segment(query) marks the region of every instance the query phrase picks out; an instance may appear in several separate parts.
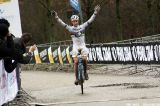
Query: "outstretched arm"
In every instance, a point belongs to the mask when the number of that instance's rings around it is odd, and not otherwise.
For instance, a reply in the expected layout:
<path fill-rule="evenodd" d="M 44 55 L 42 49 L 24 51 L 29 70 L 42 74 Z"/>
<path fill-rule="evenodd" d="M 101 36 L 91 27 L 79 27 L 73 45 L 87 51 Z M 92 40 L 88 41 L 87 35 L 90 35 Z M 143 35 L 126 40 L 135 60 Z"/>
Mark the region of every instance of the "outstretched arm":
<path fill-rule="evenodd" d="M 84 27 L 86 27 L 93 22 L 96 16 L 100 10 L 100 5 L 97 5 L 94 10 L 94 13 L 93 14 L 88 21 L 81 25 Z"/>
<path fill-rule="evenodd" d="M 51 15 L 54 16 L 55 16 L 55 18 L 59 24 L 67 29 L 68 29 L 68 25 L 61 20 L 58 16 L 57 12 L 53 11 L 52 11 Z"/>

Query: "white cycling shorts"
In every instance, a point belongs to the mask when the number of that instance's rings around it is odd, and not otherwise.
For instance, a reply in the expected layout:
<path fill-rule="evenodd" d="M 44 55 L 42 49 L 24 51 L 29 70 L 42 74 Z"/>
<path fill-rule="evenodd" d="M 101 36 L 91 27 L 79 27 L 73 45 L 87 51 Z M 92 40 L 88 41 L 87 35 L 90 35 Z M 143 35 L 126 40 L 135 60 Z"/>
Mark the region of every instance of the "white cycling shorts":
<path fill-rule="evenodd" d="M 81 49 L 82 51 L 81 50 L 81 55 L 85 57 L 88 57 L 89 51 L 87 47 L 85 46 L 84 46 L 80 48 L 78 47 L 73 47 L 72 53 L 72 57 L 77 57 L 78 54 L 78 50 Z"/>

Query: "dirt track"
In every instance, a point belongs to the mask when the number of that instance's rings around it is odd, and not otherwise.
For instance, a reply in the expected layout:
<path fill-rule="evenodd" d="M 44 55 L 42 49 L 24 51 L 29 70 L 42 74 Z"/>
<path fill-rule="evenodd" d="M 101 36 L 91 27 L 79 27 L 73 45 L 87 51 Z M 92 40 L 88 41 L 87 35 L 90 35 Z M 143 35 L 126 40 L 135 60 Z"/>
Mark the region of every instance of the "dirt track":
<path fill-rule="evenodd" d="M 86 82 L 85 83 L 84 95 L 81 95 L 80 91 L 80 87 L 73 84 L 74 78 L 74 77 L 73 73 L 65 73 L 51 72 L 23 71 L 22 74 L 22 85 L 25 90 L 32 96 L 36 98 L 38 102 L 47 103 L 53 104 L 51 106 L 56 104 L 59 106 L 98 106 L 96 105 L 103 106 L 156 106 L 160 106 L 160 78 L 146 77 L 147 76 L 142 77 L 124 76 L 113 76 L 103 75 L 97 74 L 99 75 L 91 74 L 90 76 L 90 80 Z"/>

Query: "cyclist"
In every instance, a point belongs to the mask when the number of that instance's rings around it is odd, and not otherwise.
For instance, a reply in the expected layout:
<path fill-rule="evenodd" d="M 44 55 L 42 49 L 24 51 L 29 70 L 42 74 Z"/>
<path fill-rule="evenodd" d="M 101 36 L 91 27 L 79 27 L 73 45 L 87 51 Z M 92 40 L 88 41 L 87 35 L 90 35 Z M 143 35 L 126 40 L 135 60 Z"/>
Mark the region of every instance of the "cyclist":
<path fill-rule="evenodd" d="M 81 49 L 81 54 L 83 58 L 84 62 L 84 67 L 85 79 L 88 80 L 89 78 L 87 72 L 87 58 L 89 51 L 86 46 L 85 41 L 84 34 L 83 34 L 85 30 L 86 27 L 93 22 L 93 21 L 100 10 L 100 6 L 98 5 L 97 5 L 94 10 L 94 12 L 92 16 L 91 16 L 89 20 L 81 25 L 79 25 L 79 16 L 77 15 L 72 15 L 70 19 L 71 19 L 72 26 L 69 25 L 65 23 L 58 17 L 57 12 L 53 11 L 52 10 L 51 15 L 54 15 L 56 20 L 57 20 L 58 24 L 59 23 L 68 30 L 71 34 L 72 39 L 73 43 L 73 51 L 72 55 L 74 62 L 74 70 L 76 79 L 75 81 L 75 85 L 78 85 L 77 71 L 78 65 L 78 60 L 77 56 L 78 54 L 78 50 Z"/>

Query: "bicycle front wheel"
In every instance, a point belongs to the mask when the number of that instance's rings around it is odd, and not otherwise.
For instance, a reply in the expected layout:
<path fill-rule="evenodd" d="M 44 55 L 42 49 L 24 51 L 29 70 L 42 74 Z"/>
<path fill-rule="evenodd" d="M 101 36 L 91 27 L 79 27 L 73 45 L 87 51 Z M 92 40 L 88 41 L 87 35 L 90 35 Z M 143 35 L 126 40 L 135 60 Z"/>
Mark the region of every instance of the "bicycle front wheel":
<path fill-rule="evenodd" d="M 81 78 L 80 81 L 81 91 L 82 95 L 84 93 L 83 90 L 84 92 L 83 88 L 84 90 L 83 86 L 84 80 L 83 79 L 82 72 L 80 78 Z"/>
<path fill-rule="evenodd" d="M 84 93 L 83 90 L 83 80 L 80 85 L 81 85 L 81 93 L 83 94 Z"/>

